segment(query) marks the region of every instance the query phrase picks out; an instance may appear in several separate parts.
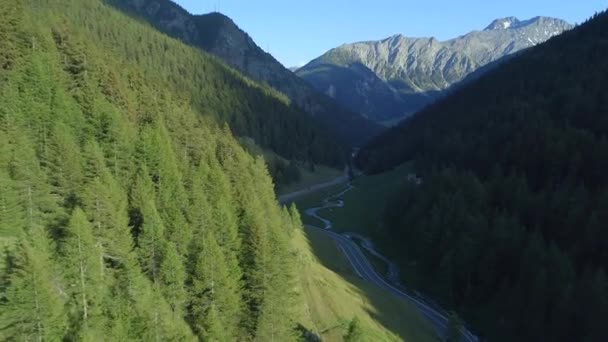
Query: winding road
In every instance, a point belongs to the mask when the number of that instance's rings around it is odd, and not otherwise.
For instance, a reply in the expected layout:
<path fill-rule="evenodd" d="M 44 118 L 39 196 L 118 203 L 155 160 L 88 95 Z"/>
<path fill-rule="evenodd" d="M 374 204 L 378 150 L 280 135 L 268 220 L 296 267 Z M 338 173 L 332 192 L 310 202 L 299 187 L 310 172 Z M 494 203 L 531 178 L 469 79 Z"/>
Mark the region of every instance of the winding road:
<path fill-rule="evenodd" d="M 331 221 L 320 216 L 318 212 L 323 209 L 344 207 L 343 195 L 354 188 L 349 182 L 347 188 L 341 192 L 324 199 L 322 206 L 306 209 L 305 214 L 319 220 L 325 224 L 323 228 L 308 225 L 309 228 L 322 231 L 332 237 L 351 265 L 357 275 L 361 278 L 372 283 L 377 286 L 394 295 L 409 301 L 431 322 L 435 330 L 440 337 L 444 340 L 447 333 L 448 327 L 448 318 L 446 312 L 440 309 L 434 308 L 431 304 L 427 303 L 422 299 L 418 298 L 391 284 L 377 274 L 373 267 L 361 249 L 352 239 L 354 237 L 363 241 L 363 247 L 372 254 L 378 257 L 389 265 L 389 272 L 388 276 L 391 282 L 397 284 L 398 280 L 398 275 L 396 266 L 374 249 L 369 239 L 362 236 L 350 233 L 340 234 L 331 230 L 333 226 Z M 463 327 L 461 331 L 462 333 L 462 341 L 471 342 L 477 342 L 478 338 L 467 329 Z"/>

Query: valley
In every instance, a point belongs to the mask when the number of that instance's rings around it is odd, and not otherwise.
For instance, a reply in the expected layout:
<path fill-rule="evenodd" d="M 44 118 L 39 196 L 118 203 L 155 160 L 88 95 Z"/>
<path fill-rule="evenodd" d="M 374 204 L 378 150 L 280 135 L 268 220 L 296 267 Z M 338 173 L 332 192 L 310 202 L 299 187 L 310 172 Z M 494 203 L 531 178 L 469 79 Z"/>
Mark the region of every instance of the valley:
<path fill-rule="evenodd" d="M 608 11 L 599 0 L 571 3 L 512 1 L 506 7 L 478 0 L 463 4 L 322 2 L 301 3 L 224 1 L 220 4 L 188 0 L 1 0 L 0 5 L 0 341 L 142 341 L 349 342 L 608 341 L 608 172 Z"/>
<path fill-rule="evenodd" d="M 356 237 L 349 233 L 338 233 L 334 232 L 332 222 L 317 213 L 321 210 L 325 210 L 333 208 L 343 208 L 345 205 L 344 199 L 345 194 L 354 189 L 352 185 L 348 184 L 345 189 L 324 199 L 321 207 L 306 208 L 301 209 L 305 215 L 313 218 L 322 222 L 324 226 L 318 227 L 309 224 L 308 228 L 322 232 L 331 238 L 336 244 L 348 261 L 350 265 L 358 277 L 366 281 L 383 290 L 390 295 L 402 298 L 418 309 L 423 316 L 434 326 L 434 330 L 438 337 L 442 339 L 447 336 L 448 318 L 448 313 L 441 309 L 434 308 L 425 302 L 425 299 L 416 294 L 408 294 L 406 290 L 402 288 L 397 279 L 391 279 L 398 283 L 392 284 L 382 276 L 378 274 L 362 250 L 365 249 L 378 256 L 384 262 L 389 262 L 388 269 L 396 267 L 367 244 L 362 249 L 358 244 L 354 242 L 354 238 L 364 241 L 368 239 L 359 235 Z M 462 329 L 463 341 L 469 341 L 473 342 L 479 340 L 465 328 Z"/>
<path fill-rule="evenodd" d="M 360 278 L 352 268 L 349 262 L 331 237 L 318 229 L 308 227 L 294 237 L 294 243 L 298 246 L 299 274 L 302 290 L 306 305 L 300 309 L 300 323 L 324 341 L 342 341 L 348 322 L 356 317 L 360 320 L 366 340 L 383 341 L 438 341 L 435 331 L 412 305 L 405 301 L 390 295 L 374 285 Z"/>

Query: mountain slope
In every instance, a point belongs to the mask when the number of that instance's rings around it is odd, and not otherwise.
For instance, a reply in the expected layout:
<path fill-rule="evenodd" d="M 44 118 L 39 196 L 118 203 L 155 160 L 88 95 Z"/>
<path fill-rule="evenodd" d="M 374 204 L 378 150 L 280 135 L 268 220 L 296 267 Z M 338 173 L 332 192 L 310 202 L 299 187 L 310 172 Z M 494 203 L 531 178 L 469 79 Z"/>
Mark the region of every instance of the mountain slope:
<path fill-rule="evenodd" d="M 608 72 L 608 16 L 605 12 L 576 28 L 522 53 L 462 87 L 376 139 L 359 152 L 357 164 L 369 173 L 381 172 L 411 160 L 422 182 L 408 182 L 408 174 L 401 174 L 407 184 L 390 198 L 376 237 L 403 267 L 417 273 L 418 285 L 457 310 L 489 340 L 516 341 L 604 341 L 608 339 L 608 330 L 602 319 L 608 312 L 607 246 L 608 206 L 608 100 L 605 89 Z"/>
<path fill-rule="evenodd" d="M 331 237 L 315 228 L 307 228 L 296 231 L 292 238 L 300 264 L 298 272 L 303 296 L 306 300 L 306 306 L 299 308 L 301 322 L 320 337 L 322 341 L 333 342 L 341 342 L 348 328 L 348 322 L 355 317 L 360 320 L 363 332 L 362 341 L 439 341 L 433 329 L 416 308 L 407 302 L 384 292 L 373 285 L 358 277 L 347 259 Z"/>
<path fill-rule="evenodd" d="M 108 49 L 121 51 L 122 62 L 137 64 L 142 72 L 169 87 L 190 103 L 200 114 L 213 117 L 220 123 L 227 123 L 236 136 L 253 139 L 257 145 L 274 152 L 286 159 L 298 162 L 323 164 L 340 168 L 343 164 L 345 144 L 335 138 L 333 134 L 291 103 L 289 99 L 268 87 L 258 84 L 227 67 L 215 58 L 197 49 L 191 48 L 150 29 L 147 25 L 137 24 L 132 21 L 125 25 L 139 34 L 138 38 L 124 37 L 119 26 L 106 28 L 112 33 L 104 34 L 85 27 L 98 43 Z M 128 39 L 144 40 L 152 35 L 155 40 L 148 47 L 143 44 L 134 44 Z M 88 14 L 75 11 L 76 15 L 83 16 Z M 93 23 L 97 18 L 91 17 Z"/>
<path fill-rule="evenodd" d="M 321 85 L 327 95 L 343 103 L 347 104 L 352 108 L 358 108 L 362 115 L 367 116 L 365 113 L 372 113 L 376 112 L 385 113 L 393 113 L 401 110 L 406 104 L 402 96 L 395 91 L 391 86 L 381 79 L 372 71 L 364 65 L 360 63 L 354 63 L 348 66 L 341 66 L 329 63 L 317 65 L 313 70 L 306 69 L 297 72 L 298 75 L 309 82 L 314 85 Z M 361 94 L 366 94 L 366 96 L 361 96 Z"/>
<path fill-rule="evenodd" d="M 497 19 L 482 31 L 473 31 L 463 36 L 442 42 L 432 38 L 412 38 L 396 35 L 380 41 L 364 42 L 344 45 L 331 50 L 298 70 L 298 74 L 318 89 L 330 95 L 328 88 L 337 87 L 335 78 L 324 75 L 327 71 L 327 64 L 346 69 L 358 68 L 361 63 L 376 74 L 378 78 L 386 82 L 386 88 L 380 95 L 372 90 L 377 88 L 364 77 L 352 78 L 351 85 L 338 91 L 349 96 L 335 97 L 339 102 L 352 108 L 362 101 L 368 103 L 363 112 L 369 117 L 379 121 L 404 116 L 415 112 L 434 100 L 444 90 L 457 83 L 479 68 L 505 56 L 545 41 L 553 36 L 571 28 L 569 24 L 561 20 L 543 17 L 537 17 L 522 22 L 514 18 Z M 395 99 L 387 103 L 386 99 L 391 96 Z"/>
<path fill-rule="evenodd" d="M 239 99 L 246 104 L 248 91 L 260 99 L 249 104 L 256 110 L 267 101 L 259 87 L 246 83 L 215 62 L 202 63 L 199 54 L 95 0 L 6 0 L 0 6 L 0 255 L 0 340 L 76 341 L 105 339 L 111 341 L 273 340 L 296 341 L 293 307 L 299 304 L 293 292 L 295 279 L 289 233 L 301 225 L 295 213 L 278 206 L 264 162 L 247 154 L 225 126 L 209 115 L 203 116 L 187 97 L 187 93 L 176 90 L 175 84 L 162 77 L 162 65 L 149 61 L 160 46 L 166 59 L 185 58 L 210 74 L 220 74 L 233 87 L 220 93 L 211 85 L 201 84 L 199 90 L 226 101 Z M 148 72 L 146 63 L 156 66 L 157 74 Z"/>
<path fill-rule="evenodd" d="M 361 117 L 357 113 L 346 110 L 327 97 L 317 91 L 256 45 L 249 35 L 243 31 L 229 18 L 219 13 L 212 13 L 204 15 L 192 15 L 176 4 L 169 0 L 107 0 L 110 4 L 149 22 L 158 29 L 189 44 L 203 49 L 216 56 L 224 62 L 257 81 L 268 85 L 288 96 L 295 104 L 334 132 L 342 140 L 351 145 L 357 145 L 379 132 L 379 126 Z"/>

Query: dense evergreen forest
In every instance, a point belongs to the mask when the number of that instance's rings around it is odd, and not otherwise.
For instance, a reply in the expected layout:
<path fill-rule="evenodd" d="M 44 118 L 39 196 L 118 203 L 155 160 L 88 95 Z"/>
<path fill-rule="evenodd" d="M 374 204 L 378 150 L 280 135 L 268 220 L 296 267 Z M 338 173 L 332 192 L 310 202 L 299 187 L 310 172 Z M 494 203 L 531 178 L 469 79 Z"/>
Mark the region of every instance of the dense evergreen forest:
<path fill-rule="evenodd" d="M 310 144 L 313 149 L 326 142 L 302 118 L 268 90 L 251 83 L 214 61 L 116 12 L 96 0 L 2 0 L 0 10 L 0 340 L 34 340 L 183 341 L 199 339 L 211 341 L 287 341 L 295 339 L 292 309 L 295 300 L 292 255 L 288 242 L 290 232 L 301 224 L 296 212 L 278 206 L 264 161 L 245 152 L 226 125 L 218 123 L 215 116 L 225 118 L 237 132 L 254 134 L 270 146 L 281 141 L 284 154 L 333 161 L 332 156 L 297 150 L 293 144 Z M 323 147 L 322 153 L 333 153 L 331 147 Z M 276 120 L 276 129 L 265 120 Z"/>
<path fill-rule="evenodd" d="M 252 138 L 260 147 L 273 151 L 284 158 L 305 164 L 322 164 L 339 168 L 344 164 L 344 144 L 307 114 L 292 104 L 288 98 L 268 87 L 260 85 L 246 78 L 217 59 L 195 48 L 190 47 L 122 14 L 109 6 L 103 6 L 86 1 L 78 6 L 68 2 L 59 1 L 54 3 L 52 11 L 59 13 L 62 17 L 53 16 L 48 19 L 59 33 L 65 31 L 79 37 L 88 44 L 95 44 L 102 55 L 113 51 L 120 68 L 108 72 L 108 77 L 119 77 L 121 68 L 125 65 L 135 65 L 146 79 L 173 91 L 180 101 L 187 101 L 194 111 L 223 123 L 228 123 L 235 136 Z"/>
<path fill-rule="evenodd" d="M 306 111 L 314 120 L 330 130 L 338 139 L 349 145 L 359 146 L 381 131 L 383 127 L 363 117 L 358 113 L 347 110 L 328 96 L 316 90 L 304 80 L 287 69 L 270 54 L 263 50 L 229 18 L 218 12 L 201 15 L 192 15 L 172 0 L 104 0 L 139 20 L 146 21 L 159 30 L 194 47 L 199 48 L 212 54 L 259 83 L 268 85 L 286 95 L 300 108 Z"/>
<path fill-rule="evenodd" d="M 423 180 L 421 185 L 409 184 L 394 195 L 376 235 L 404 270 L 415 270 L 419 279 L 418 286 L 438 298 L 447 306 L 458 310 L 480 335 L 498 341 L 608 341 L 608 280 L 605 272 L 608 267 L 608 21 L 608 13 L 602 13 L 576 28 L 525 52 L 424 110 L 415 117 L 376 139 L 360 152 L 356 163 L 368 173 L 381 172 L 409 160 Z"/>

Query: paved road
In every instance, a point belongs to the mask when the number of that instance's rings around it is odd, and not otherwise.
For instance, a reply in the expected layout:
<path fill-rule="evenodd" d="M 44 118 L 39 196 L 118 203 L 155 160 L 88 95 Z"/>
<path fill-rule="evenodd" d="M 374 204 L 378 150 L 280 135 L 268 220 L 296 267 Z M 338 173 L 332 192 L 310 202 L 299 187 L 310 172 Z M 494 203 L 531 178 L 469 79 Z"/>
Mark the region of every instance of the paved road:
<path fill-rule="evenodd" d="M 292 201 L 297 198 L 310 193 L 315 192 L 328 187 L 348 182 L 349 178 L 346 172 L 344 174 L 331 180 L 327 182 L 316 184 L 304 189 L 303 189 L 283 195 L 278 198 L 279 203 L 284 204 Z"/>
<path fill-rule="evenodd" d="M 446 314 L 434 308 L 422 300 L 407 293 L 390 284 L 377 274 L 367 258 L 356 243 L 352 241 L 349 234 L 340 234 L 331 230 L 332 222 L 318 215 L 318 210 L 334 207 L 342 207 L 344 203 L 342 198 L 345 193 L 353 189 L 352 185 L 349 184 L 347 188 L 339 194 L 333 195 L 325 199 L 321 207 L 310 208 L 305 211 L 306 215 L 314 217 L 324 223 L 324 227 L 322 228 L 311 226 L 307 226 L 324 232 L 333 238 L 339 248 L 344 254 L 358 276 L 365 280 L 370 282 L 392 294 L 405 299 L 415 305 L 418 309 L 432 324 L 439 336 L 445 337 L 447 331 L 448 319 Z M 478 338 L 465 328 L 462 328 L 462 341 L 471 342 L 477 342 Z M 373 255 L 377 253 L 370 244 L 368 247 L 374 251 Z M 365 241 L 366 237 L 356 236 Z"/>

